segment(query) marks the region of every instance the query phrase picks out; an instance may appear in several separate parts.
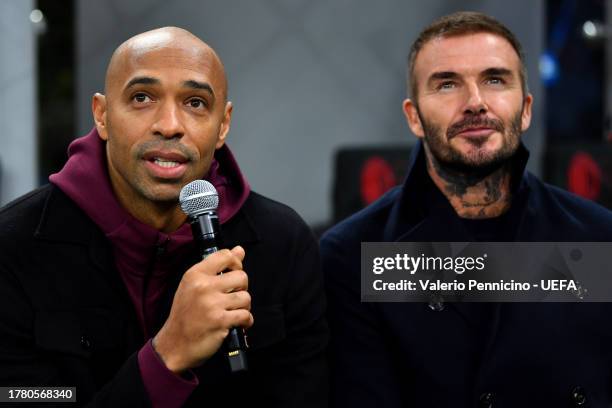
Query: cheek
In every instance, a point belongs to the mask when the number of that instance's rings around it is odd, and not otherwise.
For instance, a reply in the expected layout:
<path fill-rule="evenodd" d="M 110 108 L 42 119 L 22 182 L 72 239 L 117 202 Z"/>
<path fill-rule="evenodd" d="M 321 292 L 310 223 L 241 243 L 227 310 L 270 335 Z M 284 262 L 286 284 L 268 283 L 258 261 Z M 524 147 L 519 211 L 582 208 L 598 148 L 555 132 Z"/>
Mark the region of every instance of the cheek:
<path fill-rule="evenodd" d="M 452 115 L 450 110 L 440 109 L 437 111 L 432 111 L 429 113 L 422 113 L 422 122 L 426 131 L 434 131 L 439 134 L 444 135 L 446 134 L 447 130 L 452 124 L 461 118 L 456 118 Z"/>
<path fill-rule="evenodd" d="M 202 163 L 202 164 L 210 162 L 213 158 L 216 150 L 215 147 L 215 143 L 214 145 L 210 139 L 207 143 L 198 147 L 200 159 Z"/>
<path fill-rule="evenodd" d="M 129 152 L 127 151 L 127 147 L 122 146 L 116 139 L 110 138 L 108 142 L 107 154 L 109 155 L 109 158 L 113 165 L 116 169 L 125 168 L 129 167 Z"/>
<path fill-rule="evenodd" d="M 451 124 L 459 120 L 462 116 L 462 111 L 457 98 L 451 95 L 444 97 L 438 96 L 434 101 L 424 97 L 423 100 L 419 105 L 422 119 L 427 123 L 432 124 L 445 131 Z"/>
<path fill-rule="evenodd" d="M 121 143 L 125 145 L 130 143 L 125 143 L 137 135 L 145 135 L 150 128 L 155 116 L 155 111 L 152 109 L 146 110 L 130 110 L 123 106 L 122 106 L 108 113 L 108 118 L 109 132 L 121 138 Z"/>
<path fill-rule="evenodd" d="M 189 128 L 187 133 L 192 136 L 190 142 L 184 141 L 184 143 L 188 143 L 194 147 L 198 151 L 200 158 L 209 158 L 213 156 L 216 149 L 216 145 L 218 140 L 218 136 L 220 131 L 220 123 L 211 121 L 200 122 L 194 121 Z"/>
<path fill-rule="evenodd" d="M 128 134 L 123 133 L 119 133 L 115 130 L 111 132 L 109 128 L 109 138 L 107 142 L 107 151 L 111 159 L 115 164 L 116 166 L 125 167 L 129 166 L 135 156 L 136 145 L 131 140 Z"/>
<path fill-rule="evenodd" d="M 489 107 L 493 114 L 497 116 L 506 122 L 515 118 L 516 113 L 521 111 L 523 101 L 521 97 L 506 97 L 501 96 L 494 98 Z"/>

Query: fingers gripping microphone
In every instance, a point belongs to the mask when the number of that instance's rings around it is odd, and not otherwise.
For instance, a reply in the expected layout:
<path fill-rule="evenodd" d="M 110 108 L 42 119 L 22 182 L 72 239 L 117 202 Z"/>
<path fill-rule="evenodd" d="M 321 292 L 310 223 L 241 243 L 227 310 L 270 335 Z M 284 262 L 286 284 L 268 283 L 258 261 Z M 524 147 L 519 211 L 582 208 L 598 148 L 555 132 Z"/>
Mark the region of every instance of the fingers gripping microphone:
<path fill-rule="evenodd" d="M 218 193 L 212 184 L 204 180 L 196 180 L 182 187 L 179 198 L 182 210 L 188 215 L 192 229 L 193 236 L 198 245 L 203 259 L 220 249 L 220 225 L 217 213 L 219 201 Z M 231 328 L 224 342 L 224 347 L 232 372 L 247 371 L 247 366 L 246 352 L 247 346 L 243 328 Z"/>

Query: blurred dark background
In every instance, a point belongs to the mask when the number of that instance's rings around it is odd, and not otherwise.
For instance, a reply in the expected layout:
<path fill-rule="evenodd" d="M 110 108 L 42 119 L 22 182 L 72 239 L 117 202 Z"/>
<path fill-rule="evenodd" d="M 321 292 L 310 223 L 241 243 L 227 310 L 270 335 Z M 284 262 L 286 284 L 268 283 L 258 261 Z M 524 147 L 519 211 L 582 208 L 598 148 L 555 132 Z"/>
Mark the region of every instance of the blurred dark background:
<path fill-rule="evenodd" d="M 425 22 L 452 11 L 469 9 L 487 12 L 509 25 L 526 47 L 530 88 L 536 99 L 533 125 L 523 138 L 531 151 L 530 170 L 552 183 L 612 208 L 612 165 L 610 127 L 610 33 L 606 17 L 612 2 L 601 0 L 520 1 L 509 4 L 499 1 L 438 1 L 428 2 L 389 0 L 379 2 L 351 1 L 324 2 L 238 1 L 230 5 L 220 1 L 179 1 L 170 3 L 152 0 L 92 2 L 81 0 L 10 0 L 0 3 L 0 21 L 5 34 L 1 47 L 12 56 L 0 64 L 0 86 L 10 91 L 0 93 L 3 123 L 11 123 L 2 139 L 0 198 L 3 203 L 44 182 L 64 164 L 68 143 L 92 128 L 89 101 L 93 92 L 101 90 L 104 70 L 113 49 L 132 34 L 163 25 L 178 25 L 191 30 L 216 48 L 227 66 L 231 98 L 236 106 L 230 144 L 254 189 L 293 206 L 319 231 L 371 202 L 404 178 L 409 150 L 414 140 L 403 120 L 400 105 L 405 95 L 404 72 L 408 47 Z"/>
<path fill-rule="evenodd" d="M 39 116 L 38 147 L 39 168 L 38 173 L 39 183 L 45 183 L 49 175 L 60 170 L 65 162 L 67 146 L 76 136 L 76 113 L 74 103 L 76 90 L 75 49 L 75 14 L 73 1 L 37 0 L 36 7 L 43 12 L 46 24 L 45 32 L 39 36 L 36 49 L 37 55 L 38 108 Z"/>

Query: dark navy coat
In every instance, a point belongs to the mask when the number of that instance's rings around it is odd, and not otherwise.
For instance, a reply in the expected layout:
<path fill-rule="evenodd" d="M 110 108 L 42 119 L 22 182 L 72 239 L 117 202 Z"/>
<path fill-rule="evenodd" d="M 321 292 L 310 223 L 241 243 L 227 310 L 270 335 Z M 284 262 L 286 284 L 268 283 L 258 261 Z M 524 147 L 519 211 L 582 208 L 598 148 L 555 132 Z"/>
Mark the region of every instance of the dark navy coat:
<path fill-rule="evenodd" d="M 331 347 L 333 407 L 571 407 L 577 406 L 612 407 L 612 303 L 505 303 L 485 304 L 364 303 L 360 302 L 360 242 L 372 241 L 468 241 L 462 222 L 453 211 L 451 216 L 427 216 L 427 204 L 422 197 L 423 180 L 427 177 L 423 147 L 420 143 L 413 151 L 407 180 L 373 204 L 340 223 L 325 234 L 320 242 L 328 296 L 328 314 L 332 338 Z M 609 241 L 612 237 L 612 213 L 602 207 L 542 182 L 524 169 L 528 154 L 521 145 L 512 206 L 516 214 L 511 233 L 515 241 Z"/>

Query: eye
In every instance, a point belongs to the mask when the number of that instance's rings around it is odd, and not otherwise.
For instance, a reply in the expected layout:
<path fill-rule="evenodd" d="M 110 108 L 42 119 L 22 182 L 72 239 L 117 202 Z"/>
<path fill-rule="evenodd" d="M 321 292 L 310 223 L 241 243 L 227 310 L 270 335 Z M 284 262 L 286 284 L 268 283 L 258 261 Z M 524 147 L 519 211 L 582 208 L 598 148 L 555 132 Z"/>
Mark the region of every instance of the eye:
<path fill-rule="evenodd" d="M 147 95 L 143 93 L 136 93 L 132 98 L 135 102 L 139 103 L 143 103 L 150 102 L 151 100 L 151 98 Z"/>
<path fill-rule="evenodd" d="M 455 82 L 451 81 L 446 81 L 440 83 L 437 88 L 439 90 L 449 90 L 455 88 L 456 86 Z"/>
<path fill-rule="evenodd" d="M 191 107 L 197 109 L 201 109 L 206 107 L 207 105 L 206 101 L 200 98 L 193 98 L 189 100 L 188 99 L 187 104 Z"/>
<path fill-rule="evenodd" d="M 486 82 L 493 85 L 501 85 L 505 83 L 505 82 L 502 78 L 498 77 L 492 77 L 488 79 L 487 80 Z"/>

